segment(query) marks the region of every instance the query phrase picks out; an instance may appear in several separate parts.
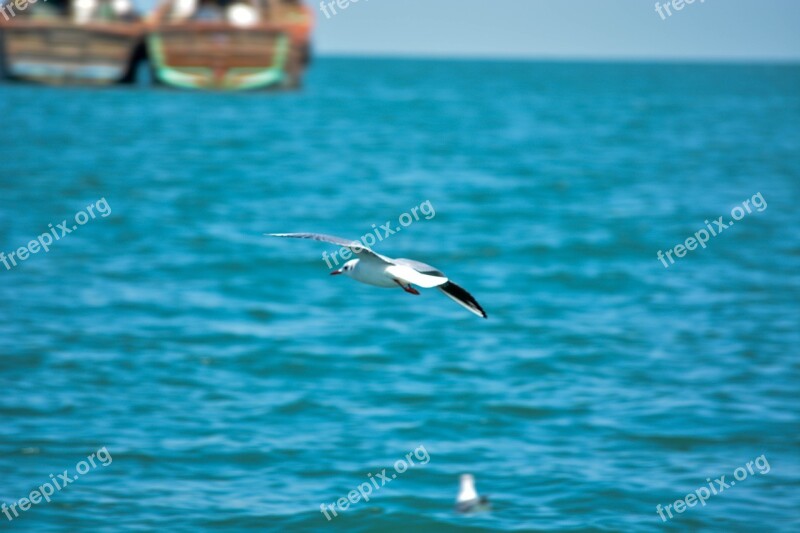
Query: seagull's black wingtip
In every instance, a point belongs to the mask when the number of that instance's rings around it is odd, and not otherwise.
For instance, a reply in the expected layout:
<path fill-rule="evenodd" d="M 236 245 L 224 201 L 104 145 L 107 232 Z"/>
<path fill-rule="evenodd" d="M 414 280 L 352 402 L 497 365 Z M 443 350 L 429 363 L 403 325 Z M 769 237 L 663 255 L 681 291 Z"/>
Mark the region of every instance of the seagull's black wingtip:
<path fill-rule="evenodd" d="M 450 281 L 449 281 L 438 287 L 443 292 L 449 297 L 474 314 L 485 319 L 489 317 L 480 305 L 471 294 L 461 287 Z"/>

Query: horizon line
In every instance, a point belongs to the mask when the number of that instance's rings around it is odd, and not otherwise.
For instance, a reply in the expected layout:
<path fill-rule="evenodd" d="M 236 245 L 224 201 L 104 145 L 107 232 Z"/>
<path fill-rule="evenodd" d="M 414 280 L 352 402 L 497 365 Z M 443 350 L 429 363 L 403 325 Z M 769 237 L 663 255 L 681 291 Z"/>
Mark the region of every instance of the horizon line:
<path fill-rule="evenodd" d="M 605 56 L 553 55 L 481 54 L 459 53 L 455 54 L 437 53 L 396 52 L 392 51 L 372 53 L 368 52 L 325 51 L 314 53 L 319 58 L 366 59 L 423 60 L 437 61 L 442 60 L 508 62 L 575 62 L 598 63 L 644 63 L 699 64 L 719 64 L 800 66 L 800 58 L 776 57 L 715 57 L 652 56 L 654 57 L 613 55 Z"/>

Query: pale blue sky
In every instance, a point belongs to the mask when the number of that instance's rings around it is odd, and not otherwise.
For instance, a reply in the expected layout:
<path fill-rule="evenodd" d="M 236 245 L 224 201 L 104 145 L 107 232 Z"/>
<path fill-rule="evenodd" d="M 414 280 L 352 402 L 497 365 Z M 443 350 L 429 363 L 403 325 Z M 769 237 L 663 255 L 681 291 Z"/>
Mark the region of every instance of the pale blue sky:
<path fill-rule="evenodd" d="M 444 56 L 471 56 L 553 58 L 583 58 L 781 60 L 800 61 L 800 0 L 698 0 L 663 20 L 655 10 L 655 0 L 360 0 L 328 19 L 320 10 L 320 0 L 305 0 L 317 14 L 315 45 L 318 54 Z"/>

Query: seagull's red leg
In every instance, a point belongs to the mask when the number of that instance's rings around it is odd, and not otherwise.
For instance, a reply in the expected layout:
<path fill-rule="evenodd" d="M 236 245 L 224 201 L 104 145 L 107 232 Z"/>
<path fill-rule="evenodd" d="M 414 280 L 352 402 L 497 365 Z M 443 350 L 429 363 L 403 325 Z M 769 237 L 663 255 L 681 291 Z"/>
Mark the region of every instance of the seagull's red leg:
<path fill-rule="evenodd" d="M 408 286 L 405 286 L 396 279 L 393 280 L 406 292 L 416 295 L 420 295 L 419 291 L 418 291 L 409 284 Z"/>

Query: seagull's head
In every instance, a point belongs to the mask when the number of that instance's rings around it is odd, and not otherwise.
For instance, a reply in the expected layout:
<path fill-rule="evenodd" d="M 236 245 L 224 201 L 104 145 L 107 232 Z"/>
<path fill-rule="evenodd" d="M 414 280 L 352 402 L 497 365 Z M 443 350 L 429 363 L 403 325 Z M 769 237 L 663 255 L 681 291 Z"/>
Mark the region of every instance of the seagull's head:
<path fill-rule="evenodd" d="M 354 270 L 356 266 L 360 259 L 353 259 L 348 261 L 338 270 L 331 272 L 331 275 L 335 275 L 344 274 L 350 276 L 352 276 Z"/>

